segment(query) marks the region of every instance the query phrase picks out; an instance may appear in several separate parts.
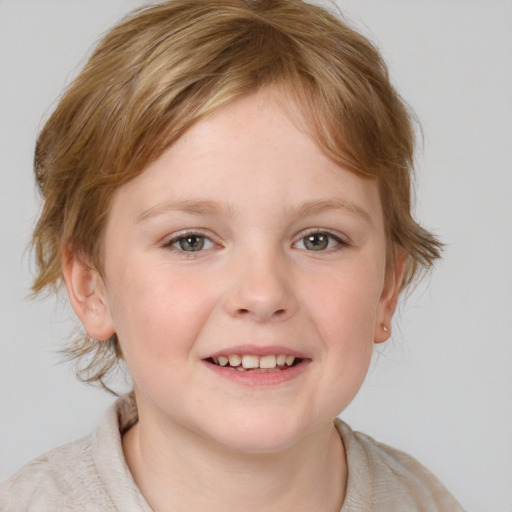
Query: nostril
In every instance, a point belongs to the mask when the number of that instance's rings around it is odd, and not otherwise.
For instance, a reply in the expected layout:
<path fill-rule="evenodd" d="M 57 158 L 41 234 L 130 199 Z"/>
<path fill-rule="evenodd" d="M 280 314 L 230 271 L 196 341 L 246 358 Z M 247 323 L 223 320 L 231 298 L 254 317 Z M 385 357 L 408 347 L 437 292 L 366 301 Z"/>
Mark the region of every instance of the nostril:
<path fill-rule="evenodd" d="M 272 307 L 255 306 L 254 308 L 236 308 L 232 313 L 235 317 L 244 318 L 252 318 L 258 321 L 283 320 L 287 317 L 290 312 L 289 308 L 283 308 L 275 309 Z"/>

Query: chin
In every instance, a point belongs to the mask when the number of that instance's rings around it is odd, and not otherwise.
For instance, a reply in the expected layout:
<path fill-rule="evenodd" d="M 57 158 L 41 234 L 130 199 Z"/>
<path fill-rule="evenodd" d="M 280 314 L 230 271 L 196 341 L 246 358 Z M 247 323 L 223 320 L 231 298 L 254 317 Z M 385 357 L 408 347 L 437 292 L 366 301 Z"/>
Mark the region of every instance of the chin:
<path fill-rule="evenodd" d="M 234 418 L 221 424 L 217 433 L 211 432 L 210 435 L 216 439 L 218 444 L 236 452 L 251 454 L 267 454 L 283 452 L 291 448 L 307 435 L 306 429 L 301 428 L 297 421 L 292 421 L 282 416 L 268 414 L 264 416 L 260 415 L 246 416 L 239 418 Z"/>

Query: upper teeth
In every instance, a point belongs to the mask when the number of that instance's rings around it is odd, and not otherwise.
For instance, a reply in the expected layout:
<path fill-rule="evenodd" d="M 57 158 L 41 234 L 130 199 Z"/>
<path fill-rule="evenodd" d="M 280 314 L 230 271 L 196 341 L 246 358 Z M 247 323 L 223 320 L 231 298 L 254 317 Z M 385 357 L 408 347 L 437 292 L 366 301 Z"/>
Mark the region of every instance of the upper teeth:
<path fill-rule="evenodd" d="M 214 363 L 222 366 L 239 367 L 246 369 L 255 369 L 259 368 L 264 369 L 273 369 L 277 366 L 292 366 L 295 360 L 294 356 L 285 354 L 260 356 L 248 354 L 241 355 L 237 354 L 232 354 L 228 356 L 221 356 L 213 358 Z"/>

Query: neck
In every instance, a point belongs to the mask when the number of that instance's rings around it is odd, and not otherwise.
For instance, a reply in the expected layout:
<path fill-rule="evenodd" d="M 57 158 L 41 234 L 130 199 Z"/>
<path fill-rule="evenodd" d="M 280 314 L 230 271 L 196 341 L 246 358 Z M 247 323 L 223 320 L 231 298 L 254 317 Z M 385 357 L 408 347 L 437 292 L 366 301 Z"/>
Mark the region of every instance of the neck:
<path fill-rule="evenodd" d="M 213 445 L 202 438 L 189 433 L 176 437 L 176 431 L 171 436 L 166 432 L 154 429 L 140 421 L 123 437 L 123 447 L 128 465 L 135 480 L 149 504 L 155 512 L 205 510 L 212 512 L 242 509 L 247 512 L 264 510 L 269 512 L 286 510 L 339 512 L 345 493 L 346 465 L 343 445 L 334 424 L 330 425 L 307 437 L 291 448 L 275 453 L 241 453 Z"/>

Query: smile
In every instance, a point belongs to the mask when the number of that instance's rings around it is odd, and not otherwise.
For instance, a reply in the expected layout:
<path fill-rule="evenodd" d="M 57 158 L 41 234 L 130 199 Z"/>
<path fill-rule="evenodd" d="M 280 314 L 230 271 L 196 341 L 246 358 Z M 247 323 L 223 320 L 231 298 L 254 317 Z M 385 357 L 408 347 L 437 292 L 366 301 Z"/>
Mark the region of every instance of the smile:
<path fill-rule="evenodd" d="M 248 371 L 255 372 L 277 372 L 285 370 L 301 363 L 303 359 L 287 354 L 272 354 L 260 356 L 252 354 L 231 354 L 227 355 L 220 355 L 217 357 L 210 357 L 206 359 L 207 362 L 220 367 L 244 372 Z"/>

